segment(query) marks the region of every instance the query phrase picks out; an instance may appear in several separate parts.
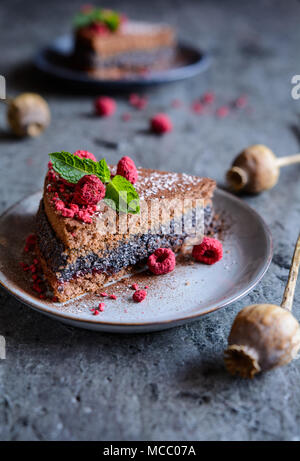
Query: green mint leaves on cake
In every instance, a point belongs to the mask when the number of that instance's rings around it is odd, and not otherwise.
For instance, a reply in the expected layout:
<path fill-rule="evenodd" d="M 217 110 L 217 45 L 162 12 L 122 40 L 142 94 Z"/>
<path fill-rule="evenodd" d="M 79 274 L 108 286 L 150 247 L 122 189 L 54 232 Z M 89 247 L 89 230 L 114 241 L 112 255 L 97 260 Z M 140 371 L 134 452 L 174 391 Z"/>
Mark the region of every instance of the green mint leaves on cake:
<path fill-rule="evenodd" d="M 121 15 L 114 11 L 106 9 L 96 8 L 86 8 L 85 10 L 81 11 L 74 16 L 73 23 L 76 28 L 80 28 L 87 27 L 93 24 L 102 24 L 106 26 L 111 32 L 115 32 L 118 29 L 121 22 Z"/>
<path fill-rule="evenodd" d="M 52 164 L 53 170 L 61 177 L 68 182 L 76 185 L 80 179 L 86 175 L 96 175 L 106 187 L 105 202 L 114 209 L 121 212 L 135 214 L 139 213 L 140 209 L 139 202 L 139 196 L 132 183 L 128 181 L 125 177 L 118 175 L 111 179 L 110 171 L 105 159 L 100 160 L 98 162 L 88 158 L 81 158 L 69 152 L 62 151 L 49 154 Z"/>
<path fill-rule="evenodd" d="M 110 181 L 110 171 L 107 164 L 105 158 L 97 162 L 87 158 L 81 158 L 68 152 L 62 151 L 60 152 L 50 153 L 49 155 L 53 164 L 53 168 L 62 178 L 71 183 L 75 184 L 86 174 L 99 176 L 99 178 L 104 184 Z"/>
<path fill-rule="evenodd" d="M 106 186 L 106 191 L 105 200 L 108 205 L 120 212 L 135 214 L 139 213 L 140 209 L 139 202 L 139 196 L 133 185 L 125 178 L 117 174 Z"/>

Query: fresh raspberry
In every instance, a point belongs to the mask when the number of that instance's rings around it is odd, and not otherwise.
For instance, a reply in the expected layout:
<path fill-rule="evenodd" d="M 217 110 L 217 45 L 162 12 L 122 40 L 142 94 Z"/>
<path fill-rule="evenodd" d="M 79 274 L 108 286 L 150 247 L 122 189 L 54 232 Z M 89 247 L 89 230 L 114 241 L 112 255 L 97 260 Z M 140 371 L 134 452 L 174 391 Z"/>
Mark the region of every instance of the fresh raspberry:
<path fill-rule="evenodd" d="M 96 162 L 97 160 L 95 156 L 91 152 L 84 150 L 78 150 L 74 152 L 73 155 L 75 155 L 81 158 L 90 159 Z"/>
<path fill-rule="evenodd" d="M 105 187 L 98 177 L 94 175 L 85 175 L 80 179 L 76 185 L 75 190 L 74 197 L 74 201 L 76 204 L 87 205 L 96 205 L 99 201 L 103 199 L 105 195 Z"/>
<path fill-rule="evenodd" d="M 213 264 L 222 259 L 223 253 L 222 243 L 216 239 L 208 237 L 204 237 L 202 243 L 193 247 L 192 255 L 197 261 L 202 262 L 209 265 Z"/>
<path fill-rule="evenodd" d="M 141 302 L 146 298 L 147 294 L 148 293 L 144 290 L 138 290 L 134 292 L 133 297 L 132 297 L 135 302 Z"/>
<path fill-rule="evenodd" d="M 172 123 L 170 119 L 166 114 L 160 113 L 156 115 L 150 120 L 150 122 L 152 131 L 158 134 L 161 134 L 172 131 L 173 127 Z"/>
<path fill-rule="evenodd" d="M 149 269 L 153 274 L 157 275 L 166 274 L 174 270 L 176 264 L 175 255 L 171 249 L 167 248 L 158 248 L 153 254 L 149 256 L 147 264 L 148 264 Z"/>
<path fill-rule="evenodd" d="M 138 177 L 138 172 L 134 162 L 130 157 L 126 156 L 123 156 L 118 163 L 117 168 L 117 175 L 120 175 L 124 177 L 130 182 L 133 184 L 137 181 Z"/>
<path fill-rule="evenodd" d="M 109 97 L 103 96 L 99 97 L 95 100 L 95 109 L 97 114 L 101 116 L 110 116 L 115 112 L 116 108 L 116 104 L 115 100 Z"/>

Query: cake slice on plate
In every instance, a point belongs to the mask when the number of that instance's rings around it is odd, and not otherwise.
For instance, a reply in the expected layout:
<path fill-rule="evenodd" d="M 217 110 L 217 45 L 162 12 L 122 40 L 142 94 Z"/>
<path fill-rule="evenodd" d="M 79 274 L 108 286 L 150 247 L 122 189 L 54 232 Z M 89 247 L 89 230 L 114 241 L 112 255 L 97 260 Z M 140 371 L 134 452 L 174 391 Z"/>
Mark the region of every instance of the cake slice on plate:
<path fill-rule="evenodd" d="M 85 151 L 78 151 L 73 154 L 63 152 L 50 155 L 51 159 L 45 181 L 44 192 L 36 218 L 37 252 L 45 275 L 55 295 L 59 301 L 63 302 L 87 292 L 97 291 L 105 284 L 137 270 L 146 262 L 148 257 L 158 248 L 171 248 L 175 253 L 184 245 L 196 240 L 200 242 L 213 217 L 212 198 L 216 183 L 212 179 L 141 168 L 136 169 L 132 159 L 123 156 L 117 167 L 108 167 L 104 159 L 98 163 L 92 153 Z"/>
<path fill-rule="evenodd" d="M 74 19 L 74 49 L 73 58 L 75 66 L 88 71 L 98 78 L 117 79 L 128 74 L 144 72 L 154 69 L 158 70 L 168 67 L 174 56 L 176 41 L 174 28 L 166 24 L 155 24 L 129 20 L 122 15 L 114 11 L 98 8 L 88 7 L 76 15 Z"/>

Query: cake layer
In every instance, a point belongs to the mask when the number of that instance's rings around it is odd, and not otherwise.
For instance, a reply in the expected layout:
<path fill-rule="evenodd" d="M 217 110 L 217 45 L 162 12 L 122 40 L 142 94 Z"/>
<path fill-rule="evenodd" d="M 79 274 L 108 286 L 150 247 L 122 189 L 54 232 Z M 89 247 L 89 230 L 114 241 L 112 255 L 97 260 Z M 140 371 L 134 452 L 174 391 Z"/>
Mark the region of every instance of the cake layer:
<path fill-rule="evenodd" d="M 164 201 L 167 206 L 174 199 L 182 201 L 184 208 L 177 206 L 171 212 L 171 217 L 181 219 L 183 212 L 187 213 L 193 205 L 192 201 L 199 201 L 198 206 L 206 207 L 211 205 L 211 200 L 216 184 L 212 179 L 193 176 L 185 174 L 165 172 L 154 170 L 139 168 L 138 173 L 139 177 L 135 187 L 140 196 L 141 210 L 140 216 L 127 214 L 128 231 L 119 233 L 103 232 L 104 217 L 111 216 L 108 207 L 102 203 L 102 209 L 94 215 L 91 223 L 85 223 L 76 219 L 63 217 L 60 211 L 54 207 L 54 193 L 51 187 L 51 180 L 46 177 L 43 200 L 46 214 L 50 224 L 59 240 L 63 243 L 65 248 L 83 251 L 105 251 L 108 245 L 112 248 L 118 246 L 120 240 L 125 241 L 133 234 L 139 233 L 140 228 L 148 230 L 170 222 L 170 213 L 160 214 L 159 216 L 153 211 L 158 201 L 163 206 Z M 116 226 L 119 227 L 119 216 L 116 216 Z M 112 167 L 112 174 L 115 174 L 116 168 Z"/>
<path fill-rule="evenodd" d="M 152 24 L 134 21 L 127 21 L 121 25 L 119 29 L 111 33 L 103 35 L 96 32 L 91 28 L 87 27 L 75 30 L 75 46 L 74 50 L 75 54 L 82 51 L 93 52 L 103 59 L 129 52 L 138 51 L 142 50 L 147 51 L 155 49 L 171 47 L 175 45 L 175 32 L 170 26 L 163 24 Z"/>
<path fill-rule="evenodd" d="M 97 253 L 86 251 L 84 255 L 79 251 L 65 249 L 64 245 L 56 236 L 46 216 L 42 202 L 41 202 L 36 221 L 37 227 L 36 231 L 37 237 L 37 252 L 41 261 L 44 272 L 55 294 L 61 302 L 87 291 L 93 291 L 109 281 L 119 279 L 127 272 L 132 272 L 134 266 L 138 264 L 143 265 L 156 248 L 167 247 L 176 252 L 183 244 L 189 236 L 186 232 L 175 234 L 176 224 L 175 220 L 171 221 L 170 233 L 166 234 L 161 227 L 161 232 L 154 234 L 149 233 L 133 235 L 128 241 L 121 241 L 116 249 L 108 247 L 103 251 Z M 204 219 L 205 227 L 209 227 L 212 217 L 212 208 L 208 205 L 204 211 Z M 193 220 L 195 213 L 190 213 L 190 219 Z"/>

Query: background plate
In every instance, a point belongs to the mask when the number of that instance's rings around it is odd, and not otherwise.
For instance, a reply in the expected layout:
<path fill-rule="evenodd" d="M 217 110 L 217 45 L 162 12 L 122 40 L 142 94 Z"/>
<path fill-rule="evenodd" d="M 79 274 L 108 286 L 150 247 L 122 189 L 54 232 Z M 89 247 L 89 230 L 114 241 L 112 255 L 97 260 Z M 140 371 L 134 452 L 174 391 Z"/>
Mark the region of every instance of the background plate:
<path fill-rule="evenodd" d="M 181 65 L 159 72 L 151 72 L 145 75 L 138 75 L 128 78 L 120 80 L 102 80 L 93 78 L 83 71 L 75 70 L 68 66 L 68 59 L 73 47 L 73 37 L 69 34 L 57 38 L 48 46 L 39 51 L 35 57 L 34 62 L 37 68 L 44 73 L 50 76 L 55 77 L 78 86 L 96 90 L 103 89 L 112 89 L 126 90 L 135 87 L 140 87 L 164 83 L 168 83 L 192 77 L 197 75 L 205 70 L 209 67 L 210 61 L 209 57 L 205 53 L 191 45 L 180 42 L 177 47 L 177 54 L 180 55 Z"/>
<path fill-rule="evenodd" d="M 218 213 L 222 212 L 228 227 L 223 239 L 224 257 L 219 263 L 209 266 L 197 263 L 186 265 L 179 264 L 172 273 L 158 277 L 143 273 L 116 283 L 106 288 L 106 292 L 117 294 L 118 300 L 108 300 L 101 298 L 106 304 L 105 311 L 94 317 L 89 309 L 98 305 L 100 299 L 95 295 L 86 295 L 64 304 L 56 304 L 39 299 L 30 290 L 28 281 L 24 277 L 24 273 L 19 266 L 26 236 L 34 229 L 34 218 L 42 192 L 29 196 L 6 211 L 0 219 L 0 283 L 12 294 L 29 306 L 51 317 L 75 326 L 101 331 L 120 332 L 124 333 L 154 331 L 165 329 L 196 319 L 203 315 L 225 306 L 247 294 L 260 280 L 268 268 L 272 257 L 272 241 L 270 233 L 262 218 L 244 202 L 230 194 L 217 189 L 214 200 L 214 205 Z M 133 291 L 129 287 L 134 281 L 142 286 L 149 285 L 147 299 L 141 303 L 133 303 L 132 298 Z"/>

